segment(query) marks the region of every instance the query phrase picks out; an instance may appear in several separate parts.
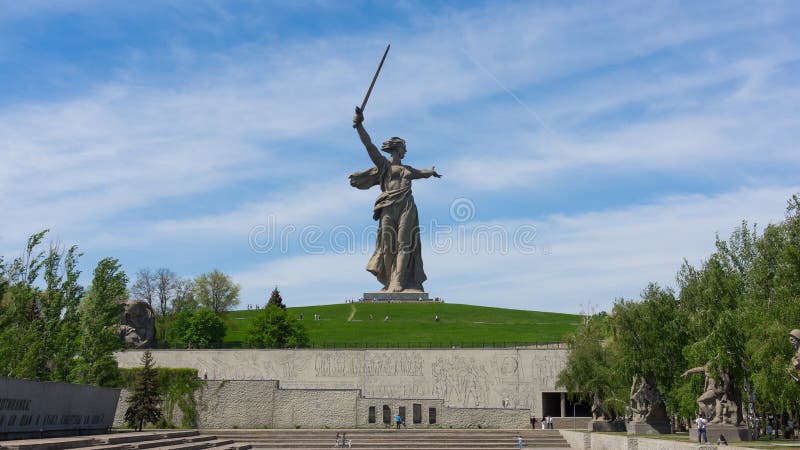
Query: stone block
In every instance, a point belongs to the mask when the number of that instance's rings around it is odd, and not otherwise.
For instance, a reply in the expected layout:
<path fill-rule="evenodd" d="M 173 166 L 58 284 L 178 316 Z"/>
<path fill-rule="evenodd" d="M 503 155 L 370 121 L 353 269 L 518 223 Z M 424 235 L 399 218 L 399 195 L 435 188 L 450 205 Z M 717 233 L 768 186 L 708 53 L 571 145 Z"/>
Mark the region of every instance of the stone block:
<path fill-rule="evenodd" d="M 589 422 L 587 429 L 592 432 L 625 432 L 626 428 L 625 423 L 620 421 L 593 421 L 595 420 Z"/>
<path fill-rule="evenodd" d="M 0 440 L 32 437 L 61 436 L 106 431 L 112 424 L 121 389 L 99 387 L 59 382 L 48 382 L 0 377 Z"/>
<path fill-rule="evenodd" d="M 669 422 L 642 422 L 630 421 L 626 423 L 627 433 L 631 435 L 641 435 L 664 434 L 671 434 L 671 427 Z"/>
<path fill-rule="evenodd" d="M 746 441 L 750 440 L 749 430 L 744 426 L 720 425 L 708 424 L 706 430 L 709 443 L 716 443 L 716 442 L 720 435 L 724 435 L 727 442 L 733 442 Z M 689 431 L 690 440 L 693 442 L 697 442 L 698 432 L 698 428 L 691 428 Z"/>

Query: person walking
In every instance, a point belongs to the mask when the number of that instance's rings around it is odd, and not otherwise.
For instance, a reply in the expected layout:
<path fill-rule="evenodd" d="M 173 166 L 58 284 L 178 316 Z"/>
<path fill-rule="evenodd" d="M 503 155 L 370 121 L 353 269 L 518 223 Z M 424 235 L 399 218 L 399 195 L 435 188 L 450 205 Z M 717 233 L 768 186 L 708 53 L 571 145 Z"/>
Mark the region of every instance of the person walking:
<path fill-rule="evenodd" d="M 698 431 L 698 443 L 702 442 L 706 443 L 708 442 L 706 428 L 706 420 L 701 413 L 695 421 L 697 425 Z"/>
<path fill-rule="evenodd" d="M 396 422 L 396 426 L 399 431 L 401 424 L 401 416 L 399 413 L 395 416 Z"/>
<path fill-rule="evenodd" d="M 519 449 L 522 449 L 524 444 L 523 441 L 523 439 L 519 433 L 517 437 Z"/>

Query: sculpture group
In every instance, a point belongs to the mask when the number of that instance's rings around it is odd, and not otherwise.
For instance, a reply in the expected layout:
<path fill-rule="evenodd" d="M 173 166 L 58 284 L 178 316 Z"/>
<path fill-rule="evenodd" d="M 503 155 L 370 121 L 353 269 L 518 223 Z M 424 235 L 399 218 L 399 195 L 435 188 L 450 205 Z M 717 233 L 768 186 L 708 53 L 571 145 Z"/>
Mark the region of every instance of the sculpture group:
<path fill-rule="evenodd" d="M 710 424 L 726 424 L 736 426 L 740 426 L 742 421 L 741 404 L 741 398 L 734 386 L 727 371 L 718 369 L 716 379 L 711 372 L 712 363 L 710 361 L 703 366 L 690 369 L 683 373 L 683 377 L 697 373 L 703 373 L 705 377 L 704 384 L 704 390 L 697 400 L 699 411 Z"/>

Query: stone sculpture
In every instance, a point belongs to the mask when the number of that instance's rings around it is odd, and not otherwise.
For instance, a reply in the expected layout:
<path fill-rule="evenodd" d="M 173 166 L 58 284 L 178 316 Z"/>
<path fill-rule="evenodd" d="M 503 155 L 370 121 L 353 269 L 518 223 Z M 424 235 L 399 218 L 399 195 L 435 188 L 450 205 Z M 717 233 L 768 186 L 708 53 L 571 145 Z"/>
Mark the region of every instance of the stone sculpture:
<path fill-rule="evenodd" d="M 427 278 L 423 268 L 418 213 L 411 190 L 412 180 L 433 177 L 442 177 L 434 169 L 417 169 L 400 163 L 406 152 L 406 142 L 398 137 L 393 137 L 382 144 L 381 150 L 391 155 L 391 160 L 382 156 L 363 126 L 363 112 L 358 107 L 353 121 L 360 138 L 375 166 L 371 169 L 350 175 L 350 185 L 363 190 L 379 184 L 382 191 L 375 202 L 372 219 L 379 221 L 375 250 L 367 265 L 367 270 L 374 275 L 383 286 L 382 292 L 424 292 L 423 283 Z"/>
<path fill-rule="evenodd" d="M 623 420 L 616 415 L 614 411 L 606 408 L 606 404 L 596 392 L 592 396 L 592 402 L 591 409 L 592 419 L 588 424 L 588 431 L 597 432 L 624 432 L 626 428 Z"/>
<path fill-rule="evenodd" d="M 406 142 L 397 136 L 382 143 L 381 151 L 391 154 L 391 160 L 382 156 L 363 126 L 364 117 L 363 112 L 389 50 L 388 45 L 360 108 L 356 106 L 353 124 L 375 167 L 361 172 L 350 174 L 350 185 L 359 189 L 368 189 L 378 184 L 382 191 L 375 203 L 373 211 L 373 219 L 379 221 L 375 250 L 367 265 L 367 270 L 373 274 L 383 286 L 380 292 L 393 292 L 423 293 L 423 283 L 427 278 L 423 268 L 418 213 L 411 190 L 411 181 L 416 179 L 442 176 L 434 169 L 417 169 L 400 163 L 406 152 Z"/>
<path fill-rule="evenodd" d="M 723 424 L 739 426 L 742 420 L 741 411 L 741 400 L 740 395 L 734 387 L 729 375 L 726 371 L 719 369 L 717 379 L 711 374 L 711 363 L 710 361 L 703 366 L 690 369 L 683 373 L 682 377 L 697 373 L 705 373 L 704 392 L 698 397 L 697 401 L 700 411 L 710 424 Z"/>
<path fill-rule="evenodd" d="M 592 403 L 591 407 L 592 421 L 607 421 L 613 419 L 609 413 L 605 408 L 602 401 L 597 394 L 594 394 Z"/>
<path fill-rule="evenodd" d="M 655 383 L 648 381 L 644 376 L 634 376 L 630 393 L 630 420 L 634 422 L 662 422 L 667 420 L 666 406 L 663 397 L 656 387 Z"/>
<path fill-rule="evenodd" d="M 155 315 L 152 308 L 147 302 L 132 300 L 123 304 L 123 310 L 119 332 L 126 346 L 138 349 L 142 349 L 151 348 L 155 342 Z"/>
<path fill-rule="evenodd" d="M 800 370 L 800 329 L 793 329 L 789 334 L 790 342 L 795 349 L 795 354 L 792 358 L 791 362 L 792 366 L 795 370 Z"/>

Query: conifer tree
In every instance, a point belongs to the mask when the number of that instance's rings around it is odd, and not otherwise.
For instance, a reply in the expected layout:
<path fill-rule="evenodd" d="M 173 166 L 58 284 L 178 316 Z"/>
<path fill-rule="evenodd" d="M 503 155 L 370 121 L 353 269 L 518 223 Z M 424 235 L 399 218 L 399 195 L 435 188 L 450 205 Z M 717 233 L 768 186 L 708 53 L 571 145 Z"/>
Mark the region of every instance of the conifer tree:
<path fill-rule="evenodd" d="M 277 286 L 276 286 L 272 292 L 269 299 L 267 306 L 275 306 L 285 310 L 286 307 L 283 301 Z"/>
<path fill-rule="evenodd" d="M 156 423 L 161 419 L 162 415 L 161 408 L 161 397 L 159 391 L 159 384 L 156 370 L 153 367 L 153 359 L 150 351 L 146 351 L 143 356 L 141 361 L 143 366 L 137 376 L 128 400 L 129 405 L 125 413 L 125 421 L 131 426 L 141 431 L 145 422 L 150 423 Z"/>

